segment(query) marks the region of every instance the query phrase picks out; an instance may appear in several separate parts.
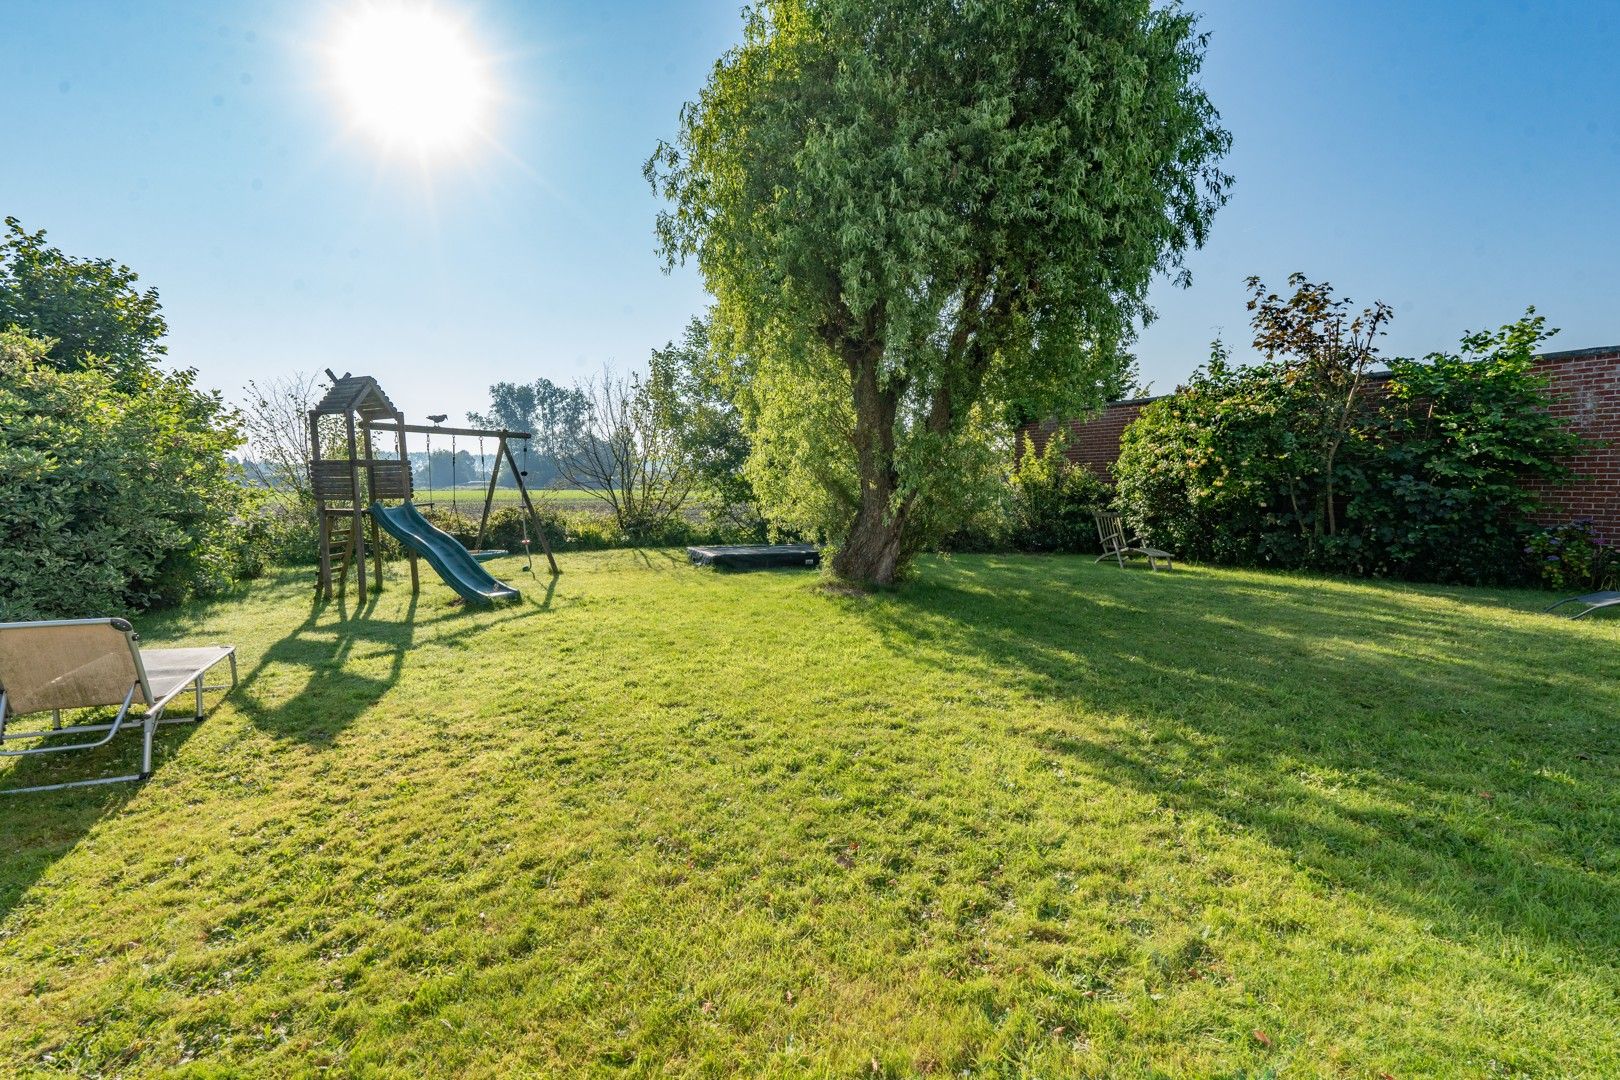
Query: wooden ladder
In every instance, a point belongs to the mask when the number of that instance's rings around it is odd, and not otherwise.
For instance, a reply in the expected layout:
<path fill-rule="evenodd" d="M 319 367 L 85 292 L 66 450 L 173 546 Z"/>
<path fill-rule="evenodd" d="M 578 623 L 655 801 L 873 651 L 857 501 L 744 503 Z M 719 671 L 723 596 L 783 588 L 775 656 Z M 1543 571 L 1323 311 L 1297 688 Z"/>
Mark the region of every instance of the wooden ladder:
<path fill-rule="evenodd" d="M 322 510 L 326 526 L 322 531 L 326 537 L 326 550 L 321 554 L 330 566 L 336 556 L 336 584 L 339 595 L 345 592 L 348 573 L 354 556 L 354 531 L 356 515 L 352 508 L 328 508 Z"/>

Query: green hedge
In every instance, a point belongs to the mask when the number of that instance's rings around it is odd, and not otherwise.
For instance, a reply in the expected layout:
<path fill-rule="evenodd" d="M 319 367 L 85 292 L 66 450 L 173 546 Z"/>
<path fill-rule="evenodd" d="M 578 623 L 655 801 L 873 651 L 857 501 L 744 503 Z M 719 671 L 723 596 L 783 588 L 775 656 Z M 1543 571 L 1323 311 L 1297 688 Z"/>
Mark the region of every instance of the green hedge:
<path fill-rule="evenodd" d="M 45 364 L 47 344 L 15 331 L 0 332 L 0 619 L 78 617 L 124 613 L 219 591 L 235 578 L 254 575 L 260 568 L 257 550 L 240 542 L 243 523 L 251 518 L 252 494 L 235 481 L 226 453 L 241 442 L 235 416 L 216 396 L 195 390 L 192 373 L 124 370 L 117 378 L 95 365 L 68 373 Z"/>
<path fill-rule="evenodd" d="M 639 547 L 671 547 L 691 544 L 759 542 L 751 522 L 738 523 L 709 515 L 696 520 L 673 519 L 655 533 L 634 538 L 627 536 L 608 513 L 585 510 L 563 512 L 541 504 L 536 510 L 544 533 L 554 552 L 584 551 Z M 314 510 L 271 500 L 245 522 L 240 534 L 243 543 L 254 546 L 258 558 L 284 566 L 311 566 L 319 556 Z M 524 553 L 523 536 L 528 535 L 533 555 L 543 551 L 527 513 L 517 506 L 507 505 L 492 510 L 483 547 Z M 479 518 L 439 507 L 422 507 L 423 517 L 471 549 L 477 541 Z M 399 545 L 384 533 L 382 541 L 385 558 L 404 557 Z"/>
<path fill-rule="evenodd" d="M 1114 494 L 1107 483 L 1089 470 L 1070 461 L 1065 455 L 1066 441 L 1060 432 L 1049 438 L 1041 453 L 1025 453 L 1009 476 L 1007 506 L 1009 547 L 1022 552 L 1097 552 L 1100 548 L 1093 511 L 1109 506 Z"/>
<path fill-rule="evenodd" d="M 1463 583 L 1511 583 L 1539 581 L 1529 541 L 1540 505 L 1527 481 L 1563 479 L 1580 442 L 1550 411 L 1545 380 L 1533 369 L 1537 347 L 1548 335 L 1540 318 L 1529 316 L 1496 332 L 1467 335 L 1458 353 L 1392 362 L 1383 393 L 1364 392 L 1330 476 L 1321 469 L 1301 418 L 1321 414 L 1310 383 L 1286 366 L 1267 363 L 1239 369 L 1226 363 L 1221 352 L 1176 395 L 1150 404 L 1125 431 L 1117 467 L 1119 502 L 1129 523 L 1150 542 L 1191 559 Z"/>

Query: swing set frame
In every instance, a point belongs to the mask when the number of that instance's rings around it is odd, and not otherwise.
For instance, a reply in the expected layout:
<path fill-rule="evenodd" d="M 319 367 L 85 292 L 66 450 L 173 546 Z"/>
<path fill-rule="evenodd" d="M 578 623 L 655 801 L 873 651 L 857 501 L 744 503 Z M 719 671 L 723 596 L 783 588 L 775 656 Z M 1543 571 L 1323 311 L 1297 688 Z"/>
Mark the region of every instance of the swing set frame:
<path fill-rule="evenodd" d="M 367 590 L 367 525 L 370 533 L 374 591 L 382 590 L 381 544 L 378 527 L 366 509 L 373 502 L 412 501 L 413 484 L 406 441 L 407 433 L 442 434 L 499 439 L 479 528 L 477 547 L 483 548 L 503 456 L 508 461 L 528 517 L 553 576 L 561 574 L 529 490 L 510 447 L 510 440 L 531 440 L 531 433 L 501 429 L 454 428 L 409 424 L 372 377 L 346 374 L 340 377 L 327 370 L 333 386 L 308 415 L 311 454 L 310 473 L 319 519 L 320 549 L 317 592 L 331 600 L 334 590 L 343 591 L 351 564 L 355 569 L 357 588 L 363 596 Z M 345 457 L 322 458 L 321 420 L 325 416 L 343 416 Z M 380 460 L 373 452 L 373 432 L 393 432 L 398 457 Z M 419 590 L 417 557 L 408 551 L 413 594 Z"/>
<path fill-rule="evenodd" d="M 383 430 L 432 435 L 445 435 L 465 437 L 492 438 L 497 440 L 493 466 L 490 472 L 474 551 L 482 549 L 487 535 L 488 524 L 504 458 L 515 480 L 524 508 L 554 575 L 561 574 L 540 522 L 538 512 L 525 480 L 526 470 L 519 467 L 510 445 L 511 440 L 527 441 L 532 439 L 532 433 L 505 429 L 485 429 L 406 424 L 402 422 L 397 423 L 383 422 L 366 422 L 361 425 L 364 431 Z"/>

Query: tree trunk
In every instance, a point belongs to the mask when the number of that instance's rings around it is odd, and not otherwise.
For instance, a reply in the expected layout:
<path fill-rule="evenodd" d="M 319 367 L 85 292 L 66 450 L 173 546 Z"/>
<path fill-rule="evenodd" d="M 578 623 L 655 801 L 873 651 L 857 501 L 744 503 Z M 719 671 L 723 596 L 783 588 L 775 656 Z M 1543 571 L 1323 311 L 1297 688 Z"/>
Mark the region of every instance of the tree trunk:
<path fill-rule="evenodd" d="M 909 505 L 896 498 L 899 482 L 895 459 L 895 422 L 901 388 L 879 384 L 880 345 L 865 343 L 845 349 L 845 358 L 851 373 L 860 492 L 856 516 L 851 530 L 833 560 L 834 573 L 848 581 L 867 586 L 893 585 L 904 559 Z"/>

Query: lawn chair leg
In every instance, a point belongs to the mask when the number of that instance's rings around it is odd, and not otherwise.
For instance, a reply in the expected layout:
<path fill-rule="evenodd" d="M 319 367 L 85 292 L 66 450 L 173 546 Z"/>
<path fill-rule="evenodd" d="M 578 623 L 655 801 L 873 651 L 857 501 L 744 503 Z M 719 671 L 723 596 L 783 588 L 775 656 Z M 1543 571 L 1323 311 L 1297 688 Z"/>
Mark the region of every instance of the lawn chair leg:
<path fill-rule="evenodd" d="M 232 691 L 238 686 L 238 671 L 236 657 L 234 651 L 226 656 L 230 666 L 231 680 L 229 686 L 221 685 L 210 685 L 206 684 L 207 671 L 200 673 L 193 684 L 193 692 L 195 696 L 195 705 L 193 715 L 175 718 L 160 716 L 158 723 L 171 725 L 197 722 L 203 719 L 205 714 L 204 692 L 209 691 Z"/>
<path fill-rule="evenodd" d="M 96 748 L 112 740 L 120 730 L 127 716 L 139 683 L 132 687 L 118 713 L 110 724 L 87 729 L 93 731 L 105 730 L 106 734 L 97 741 L 63 746 L 45 746 L 31 747 L 20 750 L 0 750 L 0 757 L 33 755 Z M 145 738 L 144 769 L 141 773 L 0 790 L 0 795 L 20 794 L 139 780 L 145 779 L 150 773 L 151 743 L 156 724 L 146 719 Z M 51 732 L 64 734 L 77 733 L 85 728 L 70 726 L 66 728 L 53 728 Z M 4 711 L 3 693 L 0 693 L 0 714 Z M 11 737 L 31 737 L 28 733 Z"/>
<path fill-rule="evenodd" d="M 149 712 L 144 718 L 143 725 L 143 740 L 142 763 L 139 779 L 143 781 L 149 779 L 152 774 L 152 762 L 154 737 L 161 717 L 162 709 Z"/>

